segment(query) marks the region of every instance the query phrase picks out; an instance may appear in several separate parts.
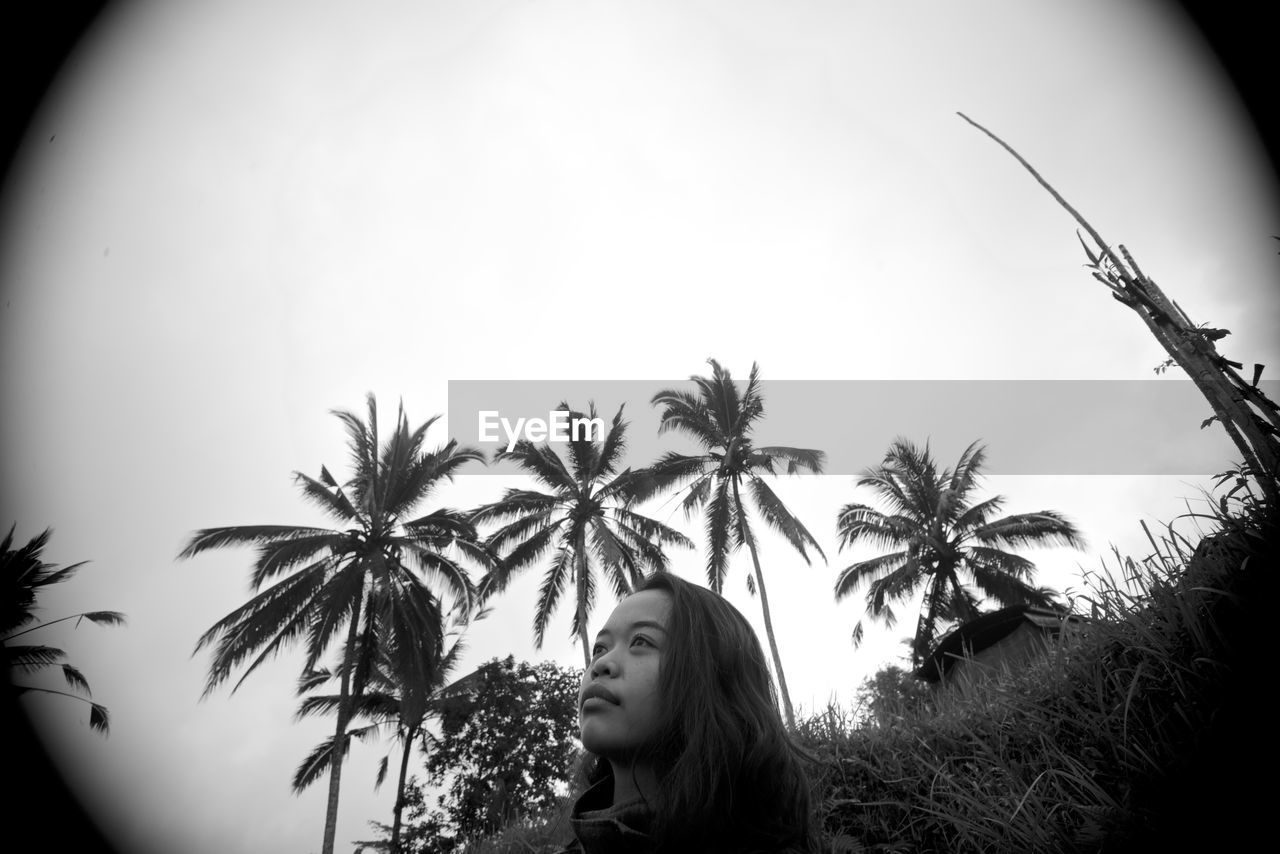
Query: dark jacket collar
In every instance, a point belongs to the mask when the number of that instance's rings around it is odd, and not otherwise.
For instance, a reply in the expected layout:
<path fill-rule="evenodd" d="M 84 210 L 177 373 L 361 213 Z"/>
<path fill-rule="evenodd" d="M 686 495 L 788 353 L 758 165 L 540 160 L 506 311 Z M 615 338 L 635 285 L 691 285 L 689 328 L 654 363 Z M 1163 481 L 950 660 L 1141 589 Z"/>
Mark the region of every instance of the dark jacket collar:
<path fill-rule="evenodd" d="M 651 854 L 654 850 L 654 842 L 648 832 L 652 823 L 652 814 L 645 802 L 639 798 L 619 805 L 612 805 L 612 779 L 604 779 L 592 786 L 575 802 L 571 823 L 583 854 Z"/>

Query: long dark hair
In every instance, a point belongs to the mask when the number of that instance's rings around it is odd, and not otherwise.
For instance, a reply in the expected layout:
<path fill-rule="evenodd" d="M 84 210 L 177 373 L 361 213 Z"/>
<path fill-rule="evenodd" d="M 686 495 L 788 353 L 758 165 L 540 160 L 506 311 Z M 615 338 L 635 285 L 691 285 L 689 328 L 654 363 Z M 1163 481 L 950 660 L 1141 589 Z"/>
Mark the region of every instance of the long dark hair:
<path fill-rule="evenodd" d="M 663 716 L 656 738 L 640 753 L 654 763 L 661 785 L 652 806 L 655 820 L 651 830 L 659 851 L 752 852 L 807 852 L 816 850 L 811 824 L 809 783 L 802 763 L 806 756 L 793 744 L 782 722 L 763 650 L 753 629 L 740 612 L 719 595 L 664 571 L 650 576 L 636 591 L 660 590 L 672 597 L 659 679 Z M 610 763 L 597 756 L 588 763 L 588 782 L 597 782 L 612 774 Z"/>

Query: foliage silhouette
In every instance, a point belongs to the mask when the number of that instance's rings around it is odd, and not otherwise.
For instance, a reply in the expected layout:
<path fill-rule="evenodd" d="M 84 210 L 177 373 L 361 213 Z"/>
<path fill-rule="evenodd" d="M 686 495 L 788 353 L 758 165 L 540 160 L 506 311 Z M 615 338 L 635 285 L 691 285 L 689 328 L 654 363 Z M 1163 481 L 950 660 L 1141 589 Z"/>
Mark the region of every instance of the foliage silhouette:
<path fill-rule="evenodd" d="M 1053 607 L 1052 592 L 1031 586 L 1035 563 L 1004 549 L 1012 547 L 1062 545 L 1083 549 L 1085 542 L 1072 523 L 1053 510 L 994 518 L 1005 500 L 999 495 L 973 504 L 985 452 L 975 441 L 963 452 L 954 470 L 938 471 L 927 444 L 921 449 L 901 437 L 892 444 L 881 465 L 864 473 L 856 485 L 871 487 L 888 506 L 888 513 L 862 503 L 849 503 L 841 509 L 836 523 L 842 549 L 864 542 L 898 550 L 848 565 L 838 576 L 834 589 L 836 600 L 844 599 L 866 584 L 867 614 L 892 626 L 897 622 L 891 603 L 909 600 L 922 586 L 925 591 L 912 644 L 912 668 L 919 667 L 945 624 L 970 620 L 979 614 L 980 599 L 969 588 L 969 584 L 1002 606 L 1025 604 Z M 863 624 L 860 619 L 851 635 L 856 646 L 863 638 Z"/>
<path fill-rule="evenodd" d="M 494 460 L 512 460 L 549 491 L 507 489 L 501 500 L 475 510 L 471 518 L 474 523 L 503 523 L 486 541 L 489 548 L 505 556 L 501 567 L 482 582 L 484 596 L 503 590 L 514 575 L 552 555 L 539 590 L 533 625 L 536 648 L 541 649 L 549 620 L 569 584 L 574 584 L 574 611 L 572 630 L 582 645 L 585 666 L 591 661 L 587 622 L 595 602 L 597 584 L 594 569 L 599 566 L 618 599 L 628 594 L 648 571 L 664 570 L 669 566 L 663 546 L 694 547 L 685 535 L 632 509 L 633 499 L 648 481 L 647 471 L 618 470 L 627 446 L 621 407 L 600 441 L 573 426 L 598 417 L 593 403 L 585 416 L 561 403 L 560 410 L 570 412 L 569 466 L 547 443 L 537 445 L 522 439 L 509 451 L 498 452 Z"/>
<path fill-rule="evenodd" d="M 766 632 L 788 725 L 794 727 L 795 719 L 775 634 L 756 541 L 741 489 L 747 487 L 755 511 L 809 563 L 808 547 L 826 559 L 819 545 L 799 519 L 790 512 L 765 481 L 763 475 L 775 475 L 783 467 L 789 475 L 804 470 L 820 474 L 825 458 L 823 451 L 781 446 L 755 447 L 752 438 L 753 429 L 764 413 L 758 365 L 753 364 L 747 383 L 740 393 L 728 370 L 710 358 L 711 377 L 691 376 L 696 391 L 662 390 L 651 399 L 653 405 L 662 407 L 659 432 L 676 431 L 688 434 L 702 447 L 702 453 L 691 455 L 668 452 L 652 468 L 656 488 L 662 489 L 689 484 L 682 506 L 687 517 L 705 507 L 708 550 L 706 569 L 709 586 L 718 593 L 722 592 L 731 554 L 745 543 L 752 558 L 754 575 L 748 577 L 748 586 L 760 596 Z"/>
<path fill-rule="evenodd" d="M 79 669 L 66 662 L 64 650 L 42 644 L 12 643 L 15 639 L 59 623 L 74 620 L 77 626 L 85 620 L 98 625 L 124 625 L 124 615 L 114 611 L 92 611 L 79 613 L 44 622 L 36 622 L 37 598 L 43 588 L 69 580 L 86 562 L 81 562 L 61 568 L 41 561 L 41 554 L 52 533 L 50 528 L 32 538 L 25 546 L 14 548 L 15 524 L 0 543 L 0 578 L 5 587 L 0 618 L 0 639 L 5 674 L 33 674 L 56 665 L 73 693 L 14 682 L 11 687 L 16 694 L 32 692 L 64 696 L 89 705 L 89 727 L 105 735 L 109 732 L 110 718 L 106 707 L 93 701 L 89 683 Z"/>
<path fill-rule="evenodd" d="M 206 695 L 247 662 L 236 688 L 262 663 L 288 645 L 301 641 L 305 649 L 304 672 L 312 671 L 346 626 L 334 741 L 344 744 L 355 698 L 362 695 L 380 649 L 389 656 L 389 667 L 401 686 L 420 686 L 402 699 L 406 719 L 420 718 L 425 711 L 427 693 L 443 652 L 444 596 L 465 614 L 472 608 L 476 589 L 460 558 L 490 569 L 497 564 L 464 514 L 446 507 L 414 518 L 414 509 L 467 463 L 484 460 L 482 452 L 450 441 L 433 451 L 424 450 L 425 434 L 438 415 L 411 432 L 402 406 L 390 439 L 379 443 L 376 399 L 368 395 L 366 421 L 347 411 L 334 412 L 348 432 L 353 476 L 341 486 L 324 466 L 318 480 L 297 472 L 294 478 L 304 496 L 345 527 L 338 529 L 283 525 L 232 526 L 198 530 L 180 556 L 187 559 L 210 549 L 248 545 L 258 548 L 251 579 L 256 595 L 205 631 L 195 648 L 215 647 L 205 691 Z M 330 778 L 322 854 L 332 854 L 343 762 L 329 762 Z M 444 588 L 439 595 L 426 581 Z"/>

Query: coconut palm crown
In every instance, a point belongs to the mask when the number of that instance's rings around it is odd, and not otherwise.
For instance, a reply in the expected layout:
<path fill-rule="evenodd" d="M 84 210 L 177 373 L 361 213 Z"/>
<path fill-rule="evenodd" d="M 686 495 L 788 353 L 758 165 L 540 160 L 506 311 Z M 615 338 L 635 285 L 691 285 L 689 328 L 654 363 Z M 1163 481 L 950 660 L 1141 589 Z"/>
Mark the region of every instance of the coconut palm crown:
<path fill-rule="evenodd" d="M 694 547 L 687 536 L 632 509 L 635 494 L 643 492 L 649 477 L 647 471 L 618 470 L 626 450 L 625 427 L 620 407 L 603 437 L 594 437 L 576 425 L 599 421 L 593 402 L 586 416 L 561 403 L 560 410 L 569 411 L 568 464 L 548 443 L 538 444 L 522 439 L 509 451 L 498 452 L 493 461 L 512 460 L 546 490 L 508 489 L 500 500 L 477 509 L 470 517 L 475 524 L 496 523 L 502 525 L 486 539 L 487 546 L 504 557 L 501 568 L 481 581 L 483 596 L 501 591 L 515 574 L 550 557 L 539 590 L 533 621 L 535 645 L 541 649 L 550 618 L 570 584 L 574 607 L 571 631 L 582 643 L 585 666 L 591 659 L 587 622 L 596 601 L 598 567 L 617 598 L 625 597 L 650 572 L 668 569 L 667 546 Z"/>
<path fill-rule="evenodd" d="M 801 521 L 790 512 L 762 476 L 805 471 L 820 474 L 826 455 L 819 450 L 780 446 L 754 446 L 752 431 L 765 412 L 757 364 L 753 364 L 746 384 L 740 391 L 729 372 L 711 358 L 711 377 L 691 376 L 695 391 L 668 389 L 655 394 L 650 403 L 662 407 L 659 434 L 671 431 L 684 432 L 702 446 L 702 452 L 692 455 L 668 452 L 652 468 L 658 489 L 689 484 L 682 506 L 687 517 L 705 506 L 705 528 L 708 544 L 706 571 L 709 587 L 722 593 L 731 555 L 745 543 L 752 557 L 754 575 L 748 577 L 748 585 L 759 592 L 767 635 L 788 723 L 794 726 L 794 716 L 775 637 L 757 545 L 742 493 L 744 486 L 758 515 L 785 539 L 809 565 L 809 547 L 825 560 L 822 549 Z"/>
<path fill-rule="evenodd" d="M 353 476 L 342 485 L 322 466 L 319 480 L 295 471 L 294 478 L 303 495 L 342 527 L 334 529 L 286 525 L 233 526 L 198 530 L 180 556 L 187 559 L 210 549 L 248 545 L 258 547 L 251 578 L 255 596 L 217 622 L 200 637 L 195 650 L 214 647 L 205 695 L 243 667 L 237 687 L 260 665 L 289 645 L 301 642 L 305 650 L 304 672 L 313 671 L 332 643 L 345 634 L 334 740 L 344 745 L 354 697 L 359 697 L 380 649 L 392 656 L 390 666 L 402 684 L 429 685 L 438 668 L 443 641 L 444 597 L 465 611 L 472 607 L 476 589 L 460 559 L 491 569 L 496 563 L 463 513 L 445 508 L 415 517 L 415 508 L 467 463 L 484 460 L 483 452 L 450 442 L 430 452 L 424 448 L 425 434 L 438 416 L 411 431 L 402 406 L 391 438 L 379 443 L 376 400 L 369 394 L 367 422 L 350 412 L 335 411 L 348 433 Z M 329 795 L 323 853 L 332 854 L 342 762 L 330 762 Z M 425 692 L 413 692 L 417 702 L 425 705 Z M 426 709 L 404 709 L 410 719 Z"/>
<path fill-rule="evenodd" d="M 982 597 L 1006 606 L 1018 604 L 1053 606 L 1052 591 L 1032 586 L 1036 564 L 1005 549 L 1029 546 L 1068 546 L 1083 549 L 1085 542 L 1073 524 L 1056 511 L 1048 510 L 995 518 L 1005 501 L 1001 495 L 973 503 L 986 450 L 975 441 L 962 454 L 955 468 L 938 471 L 927 444 L 921 449 L 901 437 L 893 442 L 880 466 L 866 471 L 856 484 L 872 488 L 888 507 L 888 513 L 858 502 L 843 506 L 836 523 L 842 549 L 862 542 L 897 550 L 851 564 L 841 571 L 833 588 L 838 601 L 866 586 L 867 614 L 893 627 L 897 619 L 891 604 L 910 600 L 923 586 L 924 594 L 912 643 L 912 666 L 919 667 L 944 627 L 979 616 Z M 860 619 L 851 635 L 856 646 L 863 638 L 863 624 Z"/>

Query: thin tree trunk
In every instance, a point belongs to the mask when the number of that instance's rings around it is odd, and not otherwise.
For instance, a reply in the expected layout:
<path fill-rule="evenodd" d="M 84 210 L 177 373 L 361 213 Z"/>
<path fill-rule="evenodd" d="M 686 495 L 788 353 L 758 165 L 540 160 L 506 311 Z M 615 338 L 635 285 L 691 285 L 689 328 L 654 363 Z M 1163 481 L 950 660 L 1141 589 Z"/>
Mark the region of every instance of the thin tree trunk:
<path fill-rule="evenodd" d="M 402 813 L 404 805 L 404 795 L 407 776 L 407 768 L 414 739 L 417 733 L 417 728 L 413 728 L 406 735 L 399 773 L 396 798 L 394 807 L 393 822 L 390 846 L 390 854 L 399 854 L 400 850 L 399 837 L 402 824 Z"/>
<path fill-rule="evenodd" d="M 352 662 L 350 658 L 355 650 L 364 595 L 363 588 L 353 611 L 347 642 L 347 658 L 343 661 L 335 738 L 330 763 L 330 776 L 322 854 L 333 854 L 335 840 L 342 765 L 345 757 L 345 748 L 348 737 L 346 731 L 350 717 L 350 698 L 349 693 Z"/>
<path fill-rule="evenodd" d="M 773 628 L 766 589 L 754 539 L 748 530 L 746 539 L 753 562 L 756 583 L 760 596 L 766 632 L 778 681 L 779 691 L 782 701 L 788 729 L 795 730 L 795 719 L 792 705 Z M 745 519 L 745 510 L 741 501 L 738 483 L 735 477 L 733 481 L 734 498 L 739 519 Z"/>

